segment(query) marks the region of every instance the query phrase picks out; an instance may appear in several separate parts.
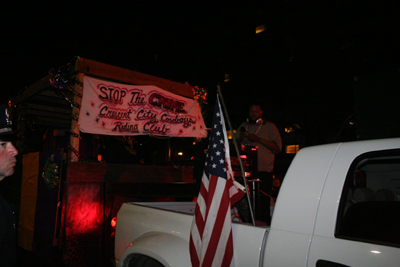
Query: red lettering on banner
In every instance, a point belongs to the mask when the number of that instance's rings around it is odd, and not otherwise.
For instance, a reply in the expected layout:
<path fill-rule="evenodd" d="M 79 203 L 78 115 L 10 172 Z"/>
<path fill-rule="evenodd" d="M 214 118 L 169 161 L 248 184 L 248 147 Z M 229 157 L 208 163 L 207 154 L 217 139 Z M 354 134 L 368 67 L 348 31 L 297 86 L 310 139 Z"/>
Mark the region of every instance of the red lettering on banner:
<path fill-rule="evenodd" d="M 149 104 L 150 104 L 154 106 L 173 111 L 179 113 L 186 113 L 186 112 L 183 108 L 185 105 L 185 103 L 163 96 L 162 95 L 157 93 L 153 93 L 149 98 Z"/>

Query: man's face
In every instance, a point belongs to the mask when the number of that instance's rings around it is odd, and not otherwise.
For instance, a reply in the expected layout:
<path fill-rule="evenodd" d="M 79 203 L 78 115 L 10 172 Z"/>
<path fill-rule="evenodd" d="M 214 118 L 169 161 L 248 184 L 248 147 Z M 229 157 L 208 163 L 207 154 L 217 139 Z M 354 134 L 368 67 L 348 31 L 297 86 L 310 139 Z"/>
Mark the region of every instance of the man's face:
<path fill-rule="evenodd" d="M 253 122 L 262 117 L 263 112 L 260 108 L 260 107 L 256 105 L 252 105 L 251 107 L 250 105 L 249 113 L 249 117 L 250 121 L 252 121 Z"/>
<path fill-rule="evenodd" d="M 14 168 L 16 164 L 16 156 L 18 153 L 17 149 L 16 149 L 10 141 L 0 141 L 0 181 L 4 179 L 4 178 L 13 174 L 14 172 Z"/>

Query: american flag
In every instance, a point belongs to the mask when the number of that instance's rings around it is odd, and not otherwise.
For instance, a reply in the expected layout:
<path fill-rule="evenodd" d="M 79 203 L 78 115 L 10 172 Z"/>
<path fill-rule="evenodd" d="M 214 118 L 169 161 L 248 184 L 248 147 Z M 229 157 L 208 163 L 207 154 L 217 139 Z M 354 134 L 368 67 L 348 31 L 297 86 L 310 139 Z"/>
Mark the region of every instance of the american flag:
<path fill-rule="evenodd" d="M 230 162 L 229 147 L 224 120 L 219 101 L 218 94 L 215 106 L 212 130 L 209 142 L 208 150 L 200 191 L 196 205 L 194 217 L 191 228 L 190 243 L 190 254 L 193 267 L 228 266 L 234 266 L 233 261 L 233 243 L 231 219 L 231 206 L 244 196 L 244 192 L 235 186 Z"/>

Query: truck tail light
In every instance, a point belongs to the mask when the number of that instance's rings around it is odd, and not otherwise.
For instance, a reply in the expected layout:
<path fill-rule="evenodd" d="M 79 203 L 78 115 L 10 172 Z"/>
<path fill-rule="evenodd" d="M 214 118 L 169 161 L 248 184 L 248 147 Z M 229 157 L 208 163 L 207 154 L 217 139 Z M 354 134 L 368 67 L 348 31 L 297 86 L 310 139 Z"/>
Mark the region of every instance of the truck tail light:
<path fill-rule="evenodd" d="M 115 218 L 112 218 L 111 223 L 112 228 L 114 228 L 115 230 L 117 223 L 117 217 L 113 217 Z"/>

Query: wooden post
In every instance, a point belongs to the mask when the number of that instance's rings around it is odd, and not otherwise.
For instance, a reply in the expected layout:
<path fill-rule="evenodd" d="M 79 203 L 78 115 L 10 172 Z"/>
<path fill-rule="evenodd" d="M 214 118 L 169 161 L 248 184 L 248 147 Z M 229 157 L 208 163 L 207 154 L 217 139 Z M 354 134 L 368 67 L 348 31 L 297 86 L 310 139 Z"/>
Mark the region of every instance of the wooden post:
<path fill-rule="evenodd" d="M 71 149 L 70 150 L 70 157 L 69 157 L 71 162 L 78 162 L 80 156 L 76 154 L 79 153 L 79 149 L 80 131 L 78 127 L 78 121 L 73 118 L 79 118 L 80 108 L 74 106 L 73 105 L 72 112 L 72 117 L 71 128 L 72 134 L 70 138 Z M 80 85 L 83 84 L 83 80 L 84 74 L 80 72 L 76 73 L 76 78 L 79 83 L 75 83 L 74 89 L 77 94 L 82 95 L 83 93 L 83 86 Z M 77 103 L 79 107 L 80 107 L 81 103 L 82 100 L 80 96 L 76 95 L 74 95 L 74 103 Z"/>

